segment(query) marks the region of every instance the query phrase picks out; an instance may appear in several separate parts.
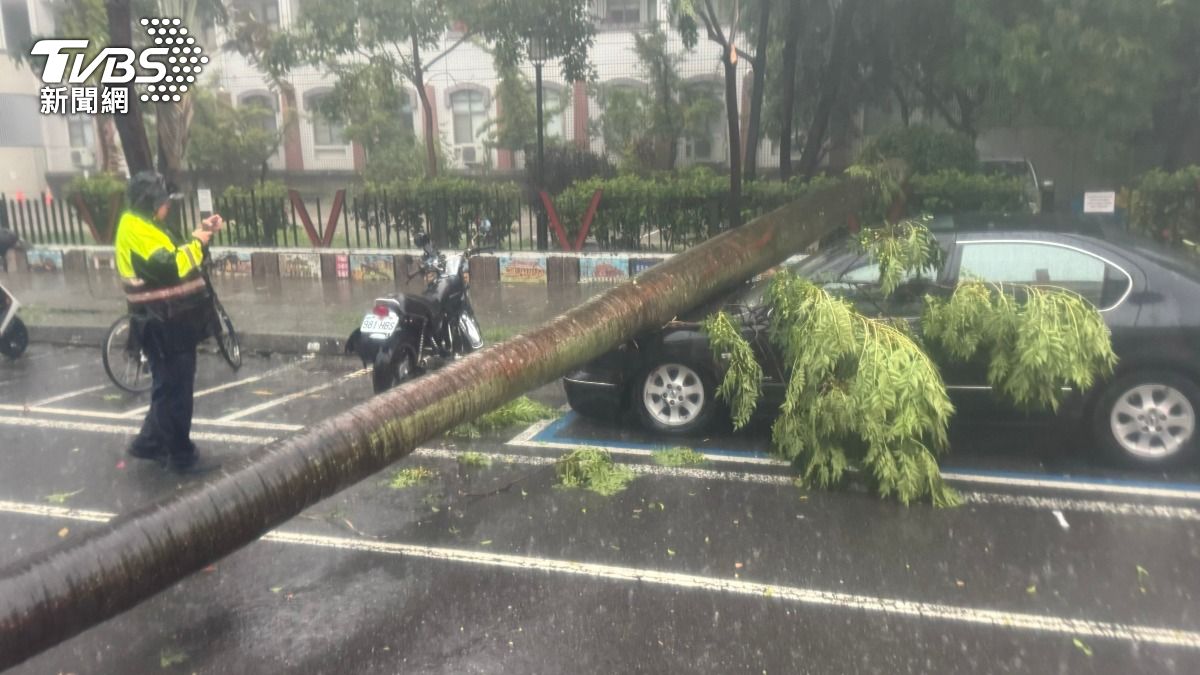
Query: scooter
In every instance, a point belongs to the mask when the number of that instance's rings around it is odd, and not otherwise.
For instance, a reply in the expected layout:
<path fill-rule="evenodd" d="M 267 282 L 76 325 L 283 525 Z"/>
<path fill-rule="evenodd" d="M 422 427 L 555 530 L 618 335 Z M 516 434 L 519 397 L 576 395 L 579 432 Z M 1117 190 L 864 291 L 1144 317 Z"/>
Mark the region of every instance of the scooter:
<path fill-rule="evenodd" d="M 472 309 L 469 296 L 470 258 L 491 248 L 480 247 L 479 243 L 490 231 L 490 222 L 482 220 L 463 253 L 447 258 L 433 246 L 427 233 L 418 233 L 413 241 L 423 249 L 419 268 L 409 279 L 423 273 L 427 286 L 422 294 L 399 293 L 375 299 L 373 310 L 364 316 L 359 328 L 352 332 L 346 343 L 346 353 L 357 353 L 364 366 L 373 365 L 372 380 L 374 392 L 380 393 L 462 356 L 481 348 L 484 344 L 480 327 Z"/>
<path fill-rule="evenodd" d="M 28 344 L 28 332 L 26 326 L 16 314 L 20 306 L 19 302 L 4 286 L 0 284 L 0 353 L 11 359 L 16 359 L 24 352 Z M 0 228 L 0 259 L 4 259 L 9 249 L 20 247 L 20 241 L 16 234 L 10 230 Z"/>

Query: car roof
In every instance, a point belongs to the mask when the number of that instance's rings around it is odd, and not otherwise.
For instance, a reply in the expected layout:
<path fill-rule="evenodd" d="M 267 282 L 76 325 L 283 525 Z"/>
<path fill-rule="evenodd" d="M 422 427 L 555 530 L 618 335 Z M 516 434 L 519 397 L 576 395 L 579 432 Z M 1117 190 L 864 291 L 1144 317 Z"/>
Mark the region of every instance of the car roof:
<path fill-rule="evenodd" d="M 1114 226 L 1101 218 L 1091 217 L 1087 218 L 1066 214 L 996 214 L 963 213 L 936 215 L 927 225 L 933 233 L 950 232 L 959 233 L 1009 231 L 1027 232 L 1032 231 L 1043 231 L 1049 233 L 1062 233 L 1083 234 L 1107 240 L 1114 232 Z"/>

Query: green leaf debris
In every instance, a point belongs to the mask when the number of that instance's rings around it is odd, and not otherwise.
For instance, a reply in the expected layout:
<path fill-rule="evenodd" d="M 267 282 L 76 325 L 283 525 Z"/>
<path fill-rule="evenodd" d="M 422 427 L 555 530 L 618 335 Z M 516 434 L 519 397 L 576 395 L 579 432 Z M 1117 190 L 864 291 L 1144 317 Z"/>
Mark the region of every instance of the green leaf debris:
<path fill-rule="evenodd" d="M 584 488 L 606 496 L 612 495 L 623 490 L 635 477 L 633 470 L 627 466 L 615 463 L 609 453 L 601 449 L 590 447 L 583 447 L 575 450 L 557 460 L 555 464 L 556 473 L 560 486 L 570 488 Z"/>

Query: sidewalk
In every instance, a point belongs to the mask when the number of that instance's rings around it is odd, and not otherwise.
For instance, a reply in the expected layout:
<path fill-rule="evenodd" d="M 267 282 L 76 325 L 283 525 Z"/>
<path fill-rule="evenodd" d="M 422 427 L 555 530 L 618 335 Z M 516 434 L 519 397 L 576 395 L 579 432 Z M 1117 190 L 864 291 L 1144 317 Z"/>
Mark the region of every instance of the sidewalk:
<path fill-rule="evenodd" d="M 220 297 L 242 337 L 243 348 L 248 351 L 342 353 L 342 343 L 370 308 L 375 297 L 400 291 L 420 292 L 423 285 L 416 281 L 406 287 L 400 282 L 319 281 L 284 278 L 253 279 L 248 277 L 218 278 L 213 279 Z M 126 311 L 124 298 L 111 271 L 78 275 L 0 272 L 0 280 L 22 303 L 20 315 L 30 327 L 32 341 L 66 344 L 100 344 L 110 325 Z M 541 284 L 498 284 L 472 287 L 471 299 L 487 342 L 496 342 L 553 317 L 608 287 L 600 284 L 578 284 L 558 287 Z"/>

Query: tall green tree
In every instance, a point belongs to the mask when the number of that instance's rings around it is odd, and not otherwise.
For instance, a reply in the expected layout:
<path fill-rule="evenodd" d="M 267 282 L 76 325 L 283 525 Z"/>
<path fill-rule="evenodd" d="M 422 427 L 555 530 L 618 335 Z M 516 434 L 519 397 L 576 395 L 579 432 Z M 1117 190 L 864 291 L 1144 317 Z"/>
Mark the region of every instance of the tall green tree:
<path fill-rule="evenodd" d="M 558 56 L 564 78 L 570 81 L 586 79 L 590 71 L 586 56 L 594 31 L 586 0 L 506 0 L 481 4 L 470 0 L 345 0 L 336 4 L 319 0 L 301 0 L 298 18 L 288 30 L 241 41 L 241 50 L 278 80 L 302 65 L 316 66 L 331 74 L 337 81 L 364 78 L 363 70 L 394 72 L 392 79 L 376 77 L 375 82 L 396 88 L 404 81 L 414 90 L 421 104 L 427 176 L 436 176 L 438 137 L 433 125 L 432 106 L 425 84 L 428 70 L 468 40 L 485 44 L 501 64 L 519 64 L 526 60 L 534 30 L 530 27 L 554 26 L 543 35 L 550 52 Z M 458 37 L 448 42 L 445 36 L 457 30 Z"/>
<path fill-rule="evenodd" d="M 687 47 L 692 48 L 698 43 L 701 26 L 708 39 L 721 47 L 720 61 L 723 68 L 728 139 L 730 183 L 730 199 L 729 203 L 730 225 L 735 227 L 741 224 L 741 206 L 742 164 L 737 75 L 739 52 L 737 48 L 737 34 L 738 30 L 737 3 L 723 3 L 712 0 L 671 0 L 669 7 L 671 16 Z"/>
<path fill-rule="evenodd" d="M 208 88 L 198 88 L 193 93 L 193 116 L 186 159 L 191 172 L 205 175 L 219 192 L 232 185 L 245 186 L 264 180 L 268 161 L 276 153 L 283 135 L 275 126 L 275 111 L 258 105 L 233 106 L 229 101 L 217 96 Z"/>

